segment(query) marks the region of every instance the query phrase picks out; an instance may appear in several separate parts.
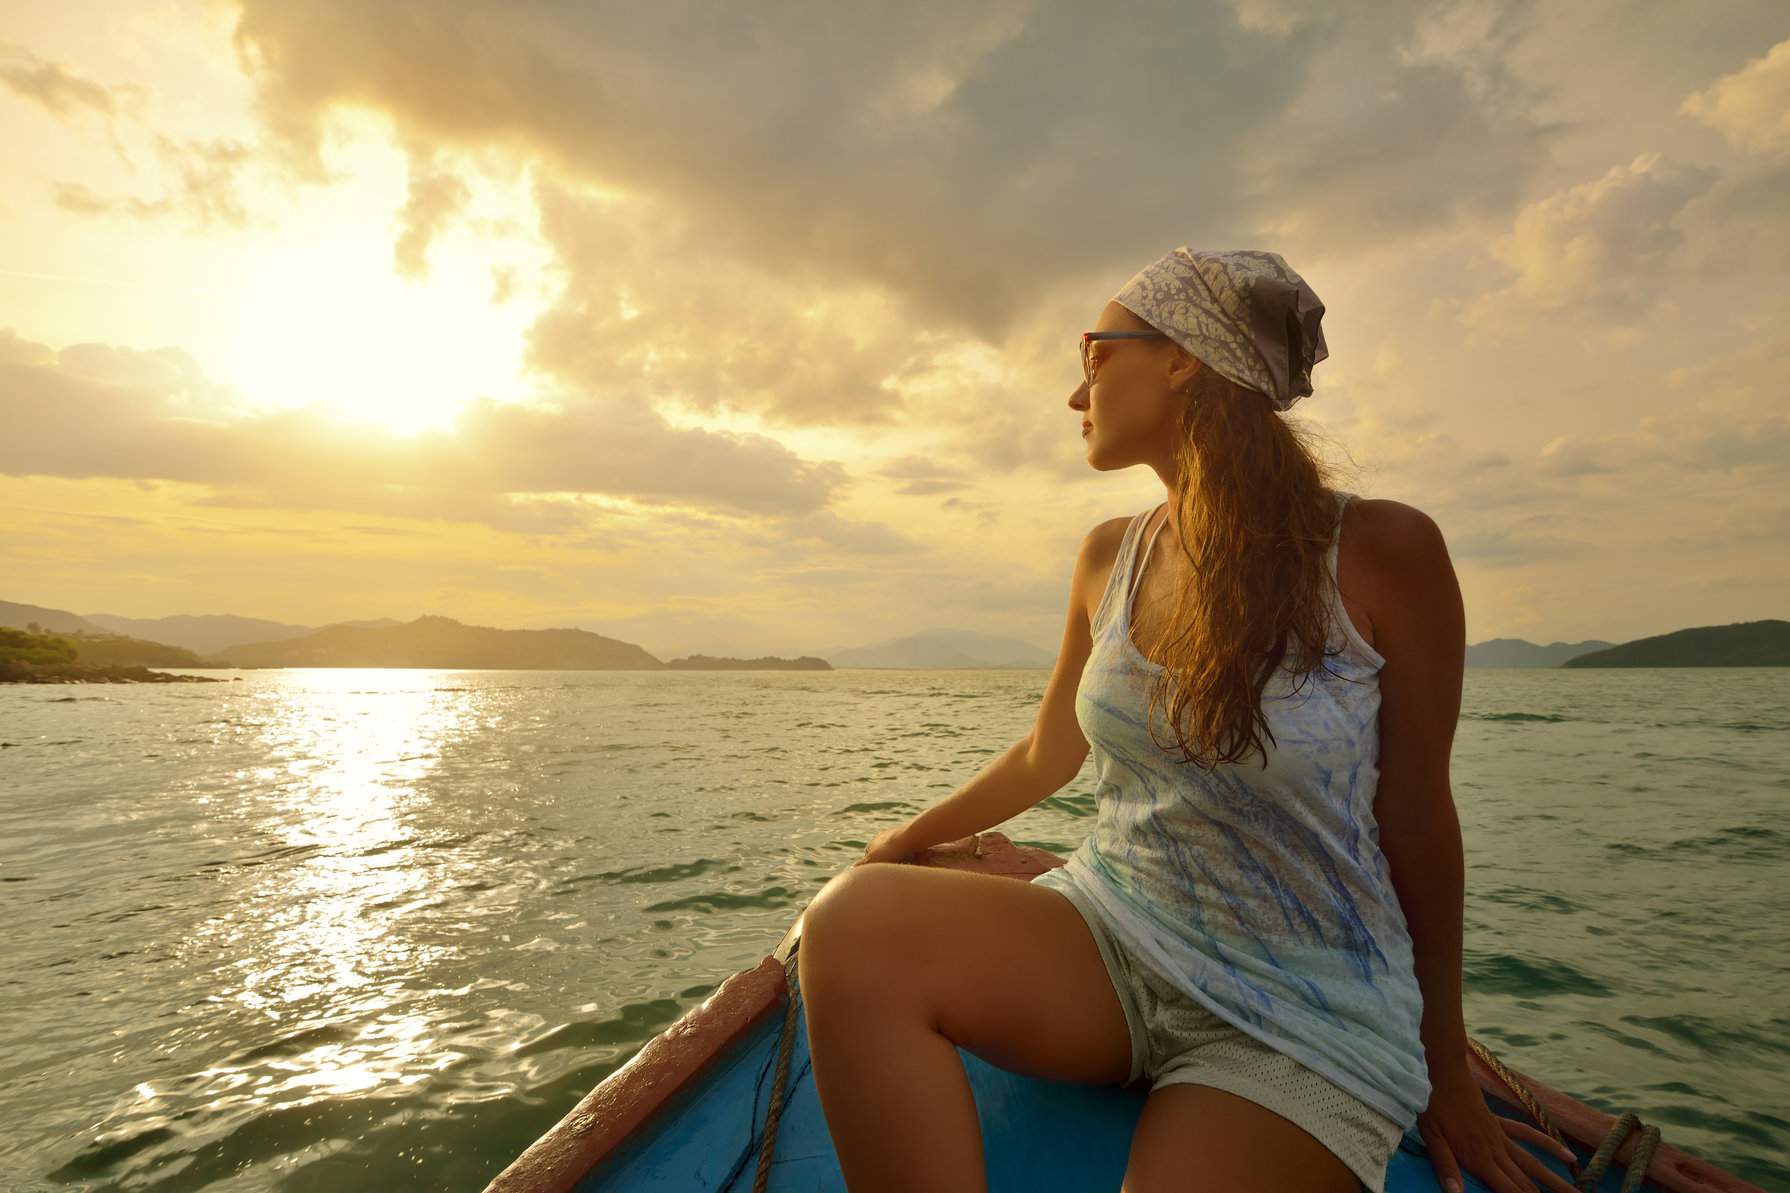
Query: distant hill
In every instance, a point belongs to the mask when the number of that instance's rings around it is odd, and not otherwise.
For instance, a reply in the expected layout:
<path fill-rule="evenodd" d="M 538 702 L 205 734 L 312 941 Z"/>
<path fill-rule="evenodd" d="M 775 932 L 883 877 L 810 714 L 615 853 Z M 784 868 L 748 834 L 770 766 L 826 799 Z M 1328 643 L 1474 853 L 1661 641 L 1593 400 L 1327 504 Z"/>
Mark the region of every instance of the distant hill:
<path fill-rule="evenodd" d="M 727 671 L 750 670 L 834 670 L 824 659 L 812 656 L 801 656 L 793 659 L 768 656 L 751 659 L 698 655 L 668 660 L 666 665 L 669 669 L 684 670 L 714 670 Z"/>
<path fill-rule="evenodd" d="M 902 669 L 1050 669 L 1055 663 L 1055 654 L 1019 639 L 940 627 L 862 647 L 837 649 L 821 653 L 835 667 Z"/>
<path fill-rule="evenodd" d="M 468 626 L 447 617 L 427 616 L 399 625 L 373 629 L 344 625 L 329 627 L 298 639 L 233 646 L 211 656 L 216 665 L 254 668 L 277 667 L 344 667 L 472 669 L 665 670 L 665 663 L 635 645 L 579 629 L 507 630 Z"/>
<path fill-rule="evenodd" d="M 203 668 L 210 665 L 198 654 L 182 647 L 120 635 L 92 636 L 83 635 L 68 639 L 77 649 L 79 663 L 114 667 L 133 667 L 137 666 L 160 667 Z"/>
<path fill-rule="evenodd" d="M 1466 646 L 1466 668 L 1487 669 L 1531 668 L 1554 668 L 1575 657 L 1609 648 L 1615 644 L 1597 639 L 1571 644 L 1555 642 L 1543 647 L 1524 640 L 1500 638 Z"/>
<path fill-rule="evenodd" d="M 206 664 L 196 655 L 181 648 L 119 636 L 35 634 L 7 627 L 0 627 L 0 682 L 156 682 L 168 678 L 147 672 L 148 667 L 200 668 Z"/>
<path fill-rule="evenodd" d="M 107 614 L 87 614 L 85 620 L 108 631 L 183 647 L 202 655 L 209 655 L 236 645 L 273 642 L 299 638 L 316 632 L 321 627 L 296 625 L 263 619 L 226 615 L 179 615 L 153 619 L 130 618 Z M 382 628 L 402 624 L 394 619 L 385 618 L 369 621 L 350 621 L 337 624 L 368 628 Z"/>
<path fill-rule="evenodd" d="M 28 630 L 31 623 L 36 623 L 42 632 L 66 634 L 79 632 L 94 633 L 108 633 L 112 631 L 65 610 L 4 601 L 0 601 L 0 627 Z"/>
<path fill-rule="evenodd" d="M 1790 621 L 1774 619 L 1686 629 L 1662 635 L 1640 639 L 1568 660 L 1563 666 L 1573 668 L 1658 667 L 1735 667 L 1790 666 Z"/>

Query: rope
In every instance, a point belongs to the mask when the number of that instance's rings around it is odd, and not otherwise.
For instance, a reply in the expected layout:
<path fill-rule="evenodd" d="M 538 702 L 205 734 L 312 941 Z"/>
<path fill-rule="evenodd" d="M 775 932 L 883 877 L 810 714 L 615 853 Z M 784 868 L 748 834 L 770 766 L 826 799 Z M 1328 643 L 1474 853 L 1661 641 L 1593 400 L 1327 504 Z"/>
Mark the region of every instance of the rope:
<path fill-rule="evenodd" d="M 1631 1129 L 1640 1127 L 1640 1136 L 1626 1169 L 1619 1193 L 1636 1193 L 1640 1189 L 1653 1153 L 1662 1136 L 1657 1126 L 1642 1123 L 1637 1115 L 1629 1111 L 1617 1118 L 1585 1167 L 1579 1171 L 1576 1161 L 1568 1163 L 1569 1174 L 1575 1177 L 1575 1188 L 1585 1192 L 1594 1189 L 1608 1167 L 1616 1151 Z M 1554 1139 L 1571 1149 L 1561 1133 L 1528 1088 L 1480 1042 L 1468 1037 L 1469 1048 L 1503 1081 L 1535 1121 Z"/>
<path fill-rule="evenodd" d="M 1631 1129 L 1639 1127 L 1640 1135 L 1620 1188 L 1620 1193 L 1634 1193 L 1639 1189 L 1653 1151 L 1659 1140 L 1660 1132 L 1656 1126 L 1645 1124 L 1631 1111 L 1617 1118 L 1574 1185 L 1581 1190 L 1592 1190 L 1607 1168 L 1616 1150 Z"/>
<path fill-rule="evenodd" d="M 788 994 L 785 1017 L 781 1030 L 774 1082 L 753 1185 L 753 1193 L 765 1193 L 771 1166 L 772 1155 L 782 1109 L 784 1090 L 795 1033 L 794 1029 L 798 1014 L 797 957 L 793 949 L 786 961 L 784 969 Z"/>
<path fill-rule="evenodd" d="M 1571 1149 L 1562 1134 L 1530 1091 L 1487 1047 L 1475 1039 L 1468 1037 L 1468 1046 L 1505 1084 L 1519 1100 L 1526 1111 L 1554 1140 Z"/>

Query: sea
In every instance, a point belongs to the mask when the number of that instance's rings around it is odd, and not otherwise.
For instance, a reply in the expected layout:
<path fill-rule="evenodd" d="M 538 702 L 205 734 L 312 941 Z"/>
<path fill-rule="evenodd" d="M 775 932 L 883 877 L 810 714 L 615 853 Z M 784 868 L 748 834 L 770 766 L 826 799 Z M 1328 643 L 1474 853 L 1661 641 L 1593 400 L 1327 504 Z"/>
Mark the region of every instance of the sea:
<path fill-rule="evenodd" d="M 475 1191 L 654 1035 L 773 949 L 810 899 L 879 832 L 949 794 L 1030 729 L 1048 677 L 1043 671 L 840 671 L 826 672 L 542 672 L 359 670 L 220 671 L 227 683 L 0 687 L 0 1190 Z M 1464 1007 L 1469 1033 L 1514 1068 L 1613 1115 L 1633 1110 L 1675 1144 L 1768 1191 L 1790 1187 L 1790 669 L 1468 671 L 1451 770 L 1466 852 Z M 1066 856 L 1085 838 L 1095 808 L 1090 768 L 999 831 Z"/>

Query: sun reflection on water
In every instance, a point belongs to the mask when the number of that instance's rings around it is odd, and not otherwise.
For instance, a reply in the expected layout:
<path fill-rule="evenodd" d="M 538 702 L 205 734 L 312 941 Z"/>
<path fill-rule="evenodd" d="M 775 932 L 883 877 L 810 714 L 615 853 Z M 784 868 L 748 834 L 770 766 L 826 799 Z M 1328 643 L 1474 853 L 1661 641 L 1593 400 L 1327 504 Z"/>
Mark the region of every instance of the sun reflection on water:
<path fill-rule="evenodd" d="M 284 850 L 309 849 L 301 864 L 269 867 L 266 881 L 246 893 L 246 906 L 207 925 L 224 936 L 222 952 L 235 957 L 236 982 L 214 996 L 280 1024 L 278 1044 L 205 1071 L 218 1094 L 277 1101 L 361 1093 L 389 1083 L 409 1084 L 456 1058 L 435 1048 L 425 974 L 459 952 L 452 942 L 400 929 L 407 914 L 432 905 L 440 872 L 440 826 L 432 823 L 428 780 L 446 750 L 463 741 L 476 719 L 477 693 L 454 688 L 441 672 L 377 670 L 287 671 L 263 691 L 258 719 L 269 759 L 262 773 L 263 828 L 279 834 Z"/>

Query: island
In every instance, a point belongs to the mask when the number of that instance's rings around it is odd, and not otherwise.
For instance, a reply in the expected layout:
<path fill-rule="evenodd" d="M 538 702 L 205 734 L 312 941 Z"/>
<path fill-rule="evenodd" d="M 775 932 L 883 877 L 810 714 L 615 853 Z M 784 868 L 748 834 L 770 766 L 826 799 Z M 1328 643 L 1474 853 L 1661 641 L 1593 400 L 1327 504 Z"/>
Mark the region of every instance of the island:
<path fill-rule="evenodd" d="M 835 669 L 826 660 L 813 656 L 802 656 L 792 659 L 768 656 L 751 659 L 709 656 L 698 654 L 668 661 L 666 667 L 676 670 L 721 670 L 730 671 L 753 670 L 799 670 L 830 671 Z"/>
<path fill-rule="evenodd" d="M 217 677 L 174 674 L 150 669 L 150 665 L 192 667 L 205 665 L 197 655 L 180 648 L 118 636 L 82 636 L 75 642 L 64 636 L 0 627 L 0 683 L 64 684 L 75 683 L 168 683 L 223 682 Z"/>
<path fill-rule="evenodd" d="M 1790 666 L 1790 621 L 1772 619 L 1717 626 L 1696 627 L 1634 641 L 1568 659 L 1560 665 L 1567 668 L 1713 667 L 1767 667 Z"/>
<path fill-rule="evenodd" d="M 393 626 L 377 628 L 338 624 L 295 639 L 231 646 L 210 656 L 206 665 L 239 668 L 377 668 L 531 670 L 666 670 L 666 664 L 637 645 L 580 629 L 507 630 L 467 625 L 450 618 L 431 615 Z"/>

